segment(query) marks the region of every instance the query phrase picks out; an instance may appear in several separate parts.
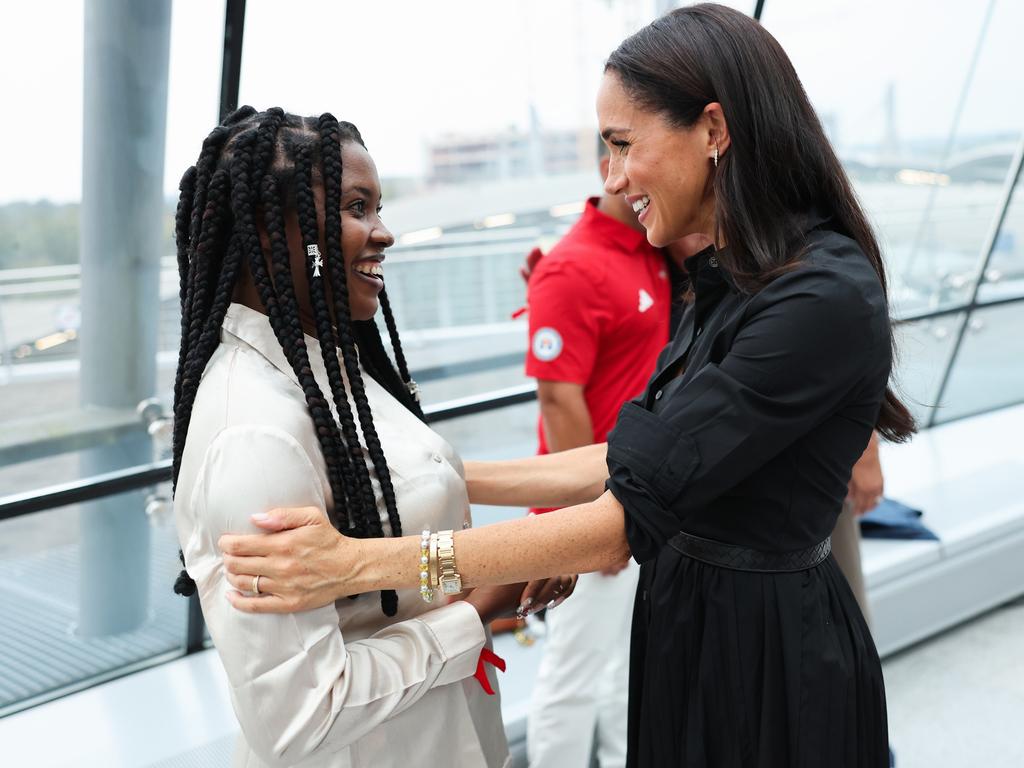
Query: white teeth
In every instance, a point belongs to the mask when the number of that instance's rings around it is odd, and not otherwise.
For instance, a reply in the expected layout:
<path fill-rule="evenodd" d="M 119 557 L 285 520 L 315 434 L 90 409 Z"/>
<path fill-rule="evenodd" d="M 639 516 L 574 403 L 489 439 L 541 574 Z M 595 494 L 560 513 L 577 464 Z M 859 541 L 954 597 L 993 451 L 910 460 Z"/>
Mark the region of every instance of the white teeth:
<path fill-rule="evenodd" d="M 353 268 L 354 270 L 363 274 L 379 277 L 383 277 L 383 269 L 382 265 L 376 262 L 362 262 L 357 264 Z"/>
<path fill-rule="evenodd" d="M 650 198 L 646 195 L 641 198 L 633 202 L 632 207 L 635 213 L 640 214 L 650 203 Z"/>

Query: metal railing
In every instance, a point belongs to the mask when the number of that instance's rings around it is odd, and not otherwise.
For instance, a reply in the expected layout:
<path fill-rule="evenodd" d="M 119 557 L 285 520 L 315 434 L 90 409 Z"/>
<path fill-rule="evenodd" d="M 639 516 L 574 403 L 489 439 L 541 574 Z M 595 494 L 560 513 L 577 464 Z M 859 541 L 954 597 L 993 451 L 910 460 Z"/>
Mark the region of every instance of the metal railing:
<path fill-rule="evenodd" d="M 95 501 L 130 491 L 152 487 L 171 480 L 171 460 L 162 460 L 23 493 L 0 498 L 0 522 L 43 512 L 69 505 Z M 0 709 L 0 717 L 79 691 L 85 687 L 138 671 L 152 664 L 163 663 L 206 649 L 205 625 L 198 596 L 194 595 L 188 601 L 184 636 L 178 649 L 107 671 L 94 678 L 80 680 L 53 690 L 34 695 L 28 699 Z M 427 423 L 436 423 L 486 412 L 536 400 L 535 384 L 526 384 L 479 395 L 450 400 L 424 409 Z"/>

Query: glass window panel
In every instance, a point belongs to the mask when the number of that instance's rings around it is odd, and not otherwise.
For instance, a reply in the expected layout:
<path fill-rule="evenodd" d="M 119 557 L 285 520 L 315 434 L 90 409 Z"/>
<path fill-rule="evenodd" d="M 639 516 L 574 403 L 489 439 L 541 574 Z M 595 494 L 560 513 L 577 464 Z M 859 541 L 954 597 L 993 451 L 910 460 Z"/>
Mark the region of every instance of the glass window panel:
<path fill-rule="evenodd" d="M 1024 186 L 1019 179 L 1008 207 L 1006 216 L 997 238 L 989 264 L 979 289 L 979 301 L 983 302 L 1024 296 Z"/>
<path fill-rule="evenodd" d="M 1024 401 L 1024 336 L 1020 331 L 1024 324 L 1024 302 L 975 310 L 969 317 L 967 329 L 947 386 L 937 420 L 941 422 L 1018 403 Z"/>
<path fill-rule="evenodd" d="M 895 307 L 902 314 L 954 305 L 969 299 L 980 252 L 994 216 L 1006 172 L 1024 124 L 1024 101 L 1005 98 L 1023 87 L 1024 55 L 1018 32 L 1024 22 L 1024 5 L 1017 3 L 968 3 L 946 0 L 930 4 L 926 11 L 914 4 L 870 0 L 854 4 L 838 0 L 809 4 L 792 0 L 768 0 L 762 21 L 788 52 L 881 237 L 889 267 Z M 977 62 L 966 92 L 964 88 L 977 48 Z"/>
<path fill-rule="evenodd" d="M 139 400 L 159 394 L 169 401 L 178 342 L 177 272 L 172 235 L 178 180 L 186 166 L 195 161 L 202 138 L 216 121 L 225 2 L 174 4 L 170 19 L 166 125 L 153 125 L 141 120 L 129 131 L 133 115 L 105 123 L 93 119 L 93 133 L 84 138 L 83 61 L 92 87 L 140 66 L 145 57 L 136 40 L 157 40 L 168 31 L 157 4 L 149 16 L 122 14 L 116 34 L 108 34 L 115 23 L 100 7 L 89 12 L 96 23 L 87 29 L 82 4 L 73 4 L 55 21 L 49 5 L 24 4 L 6 18 L 1 32 L 0 61 L 8 106 L 16 114 L 41 116 L 37 119 L 8 121 L 4 128 L 4 145 L 16 147 L 0 181 L 0 496 L 151 460 L 152 448 L 135 409 Z M 153 209 L 123 213 L 135 226 L 140 262 L 160 265 L 131 283 L 132 289 L 103 291 L 100 303 L 125 305 L 123 314 L 94 312 L 91 326 L 83 329 L 80 231 L 98 233 L 91 240 L 102 252 L 118 230 L 129 226 L 93 204 L 91 220 L 82 221 L 83 143 L 112 130 L 124 130 L 123 151 L 106 156 L 92 186 L 94 200 L 113 195 L 118 189 L 157 184 Z M 117 360 L 143 362 L 127 372 L 86 363 L 87 375 L 81 377 L 80 350 L 91 342 L 92 349 L 105 345 L 120 350 Z M 108 403 L 106 396 L 138 372 L 156 380 Z M 129 110 L 162 91 L 160 78 L 151 78 L 135 97 L 123 99 Z M 158 316 L 147 334 L 120 333 L 151 311 Z M 102 55 L 91 55 L 84 42 L 94 29 L 105 30 Z M 109 447 L 104 461 L 93 461 L 76 450 L 100 444 Z M 95 267 L 84 279 L 94 285 L 108 284 L 112 276 Z M 98 155 L 94 142 L 85 148 L 87 159 Z M 152 295 L 152 303 L 132 298 L 140 292 Z M 128 152 L 134 162 L 116 166 Z"/>
<path fill-rule="evenodd" d="M 97 502 L 64 507 L 0 522 L 0 678 L 0 715 L 34 699 L 58 694 L 62 689 L 101 680 L 128 666 L 183 649 L 187 617 L 187 600 L 173 593 L 172 586 L 179 569 L 176 536 L 167 505 L 157 504 L 157 489 L 120 494 Z"/>
<path fill-rule="evenodd" d="M 893 378 L 898 393 L 911 411 L 920 427 L 925 427 L 931 419 L 944 372 L 951 355 L 963 314 L 955 314 L 932 319 L 900 324 L 895 329 L 897 348 L 897 359 Z"/>

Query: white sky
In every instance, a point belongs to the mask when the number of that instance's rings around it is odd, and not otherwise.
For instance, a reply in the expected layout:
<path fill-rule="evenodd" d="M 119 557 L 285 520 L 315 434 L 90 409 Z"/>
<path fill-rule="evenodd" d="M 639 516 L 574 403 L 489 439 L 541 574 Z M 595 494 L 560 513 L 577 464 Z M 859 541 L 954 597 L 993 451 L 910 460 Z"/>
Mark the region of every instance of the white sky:
<path fill-rule="evenodd" d="M 593 101 L 605 57 L 625 35 L 654 18 L 656 0 L 363 0 L 248 0 L 240 99 L 261 108 L 276 104 L 297 113 L 329 112 L 358 124 L 383 176 L 422 174 L 427 142 L 439 134 L 487 132 L 515 125 L 526 129 L 531 101 L 545 127 L 596 126 Z M 767 0 L 763 22 L 786 48 L 818 110 L 835 116 L 840 143 L 861 145 L 879 141 L 884 133 L 884 95 L 888 82 L 895 82 L 897 127 L 902 140 L 946 136 L 989 0 Z M 81 186 L 82 36 L 83 0 L 8 3 L 0 20 L 0 97 L 6 109 L 0 132 L 4 155 L 0 183 L 0 203 L 27 199 L 78 200 Z M 165 187 L 169 195 L 217 118 L 224 0 L 176 0 L 173 5 Z M 1024 1 L 998 0 L 960 131 L 967 134 L 1019 131 L 1024 127 Z M 731 0 L 729 4 L 749 13 L 754 0 Z"/>

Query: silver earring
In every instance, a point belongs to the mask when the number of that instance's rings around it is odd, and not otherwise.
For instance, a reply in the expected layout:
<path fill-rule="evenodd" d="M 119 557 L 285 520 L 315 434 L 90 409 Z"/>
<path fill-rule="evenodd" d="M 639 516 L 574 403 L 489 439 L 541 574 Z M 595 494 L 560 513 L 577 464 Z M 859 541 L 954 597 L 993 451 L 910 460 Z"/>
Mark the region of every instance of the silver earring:
<path fill-rule="evenodd" d="M 321 277 L 320 269 L 323 265 L 323 263 L 319 249 L 317 244 L 310 245 L 307 245 L 307 256 L 313 258 L 313 277 Z"/>
<path fill-rule="evenodd" d="M 718 165 L 719 155 L 719 150 L 717 144 L 715 145 L 713 156 L 713 164 L 716 169 Z"/>

